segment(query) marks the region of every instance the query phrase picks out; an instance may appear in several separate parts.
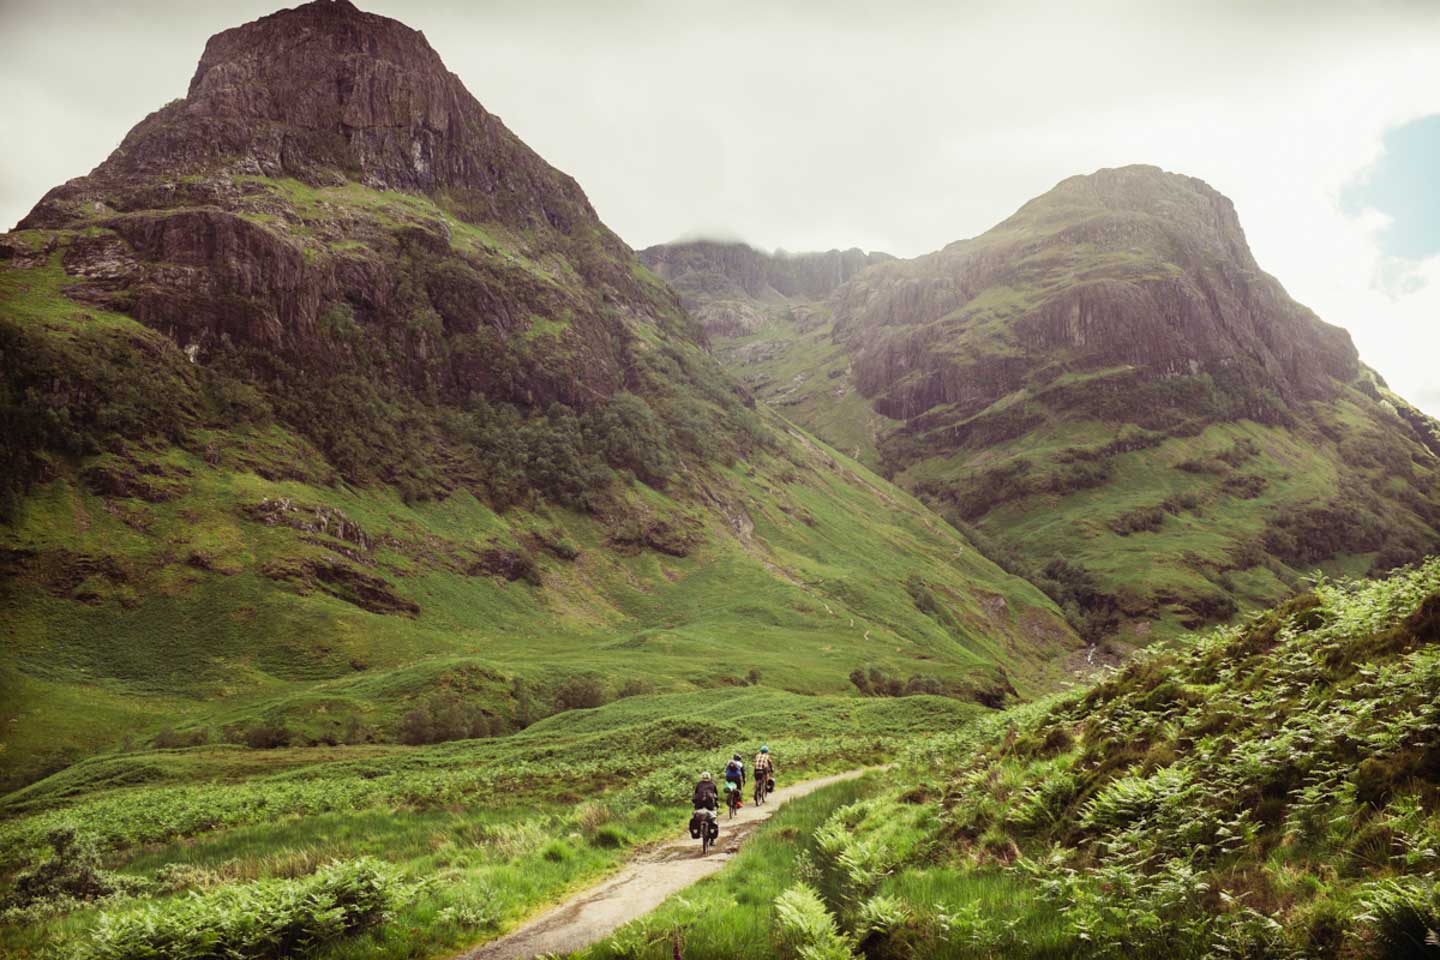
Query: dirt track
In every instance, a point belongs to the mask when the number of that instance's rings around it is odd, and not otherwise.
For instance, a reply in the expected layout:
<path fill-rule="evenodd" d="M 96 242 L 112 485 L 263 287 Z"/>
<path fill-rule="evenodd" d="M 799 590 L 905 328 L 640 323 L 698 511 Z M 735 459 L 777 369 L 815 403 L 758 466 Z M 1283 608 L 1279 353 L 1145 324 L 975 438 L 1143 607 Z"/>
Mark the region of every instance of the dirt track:
<path fill-rule="evenodd" d="M 721 835 L 707 857 L 701 857 L 699 843 L 688 836 L 645 849 L 609 878 L 541 914 L 507 934 L 462 955 L 461 960 L 524 960 L 546 954 L 567 954 L 599 941 L 626 923 L 650 912 L 669 896 L 719 870 L 736 853 L 746 837 L 788 801 L 828 785 L 862 776 L 868 769 L 861 769 L 782 787 L 760 808 L 748 803 L 732 821 L 721 811 Z"/>

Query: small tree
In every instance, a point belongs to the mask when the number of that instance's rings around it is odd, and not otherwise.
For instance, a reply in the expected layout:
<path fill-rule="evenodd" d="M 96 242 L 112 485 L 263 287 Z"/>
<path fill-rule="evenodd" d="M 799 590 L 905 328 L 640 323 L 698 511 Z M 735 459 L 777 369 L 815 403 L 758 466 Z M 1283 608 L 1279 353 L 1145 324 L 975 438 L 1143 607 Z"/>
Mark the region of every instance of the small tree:
<path fill-rule="evenodd" d="M 604 704 L 606 700 L 604 688 L 599 678 L 593 675 L 580 675 L 568 678 L 557 689 L 555 696 L 555 707 L 557 711 L 598 707 Z"/>

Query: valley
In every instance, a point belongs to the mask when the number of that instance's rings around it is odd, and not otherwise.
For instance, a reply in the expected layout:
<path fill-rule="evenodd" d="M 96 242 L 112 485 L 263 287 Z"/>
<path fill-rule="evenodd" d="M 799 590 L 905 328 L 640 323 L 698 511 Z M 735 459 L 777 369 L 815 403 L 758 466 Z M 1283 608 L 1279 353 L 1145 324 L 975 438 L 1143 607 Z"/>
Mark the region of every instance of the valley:
<path fill-rule="evenodd" d="M 912 259 L 853 249 L 791 254 L 701 238 L 634 250 L 602 220 L 583 189 L 482 106 L 419 31 L 341 0 L 316 0 L 213 35 L 183 95 L 145 116 L 92 172 L 49 189 L 0 245 L 0 956 L 40 960 L 521 957 L 556 949 L 578 958 L 1373 958 L 1434 956 L 1440 926 L 1440 426 L 1366 365 L 1347 334 L 1297 302 L 1254 260 L 1232 201 L 1197 178 L 1137 164 L 1067 178 L 986 232 Z M 705 858 L 683 833 L 696 780 L 764 747 L 774 756 L 784 807 L 745 811 L 726 848 Z"/>

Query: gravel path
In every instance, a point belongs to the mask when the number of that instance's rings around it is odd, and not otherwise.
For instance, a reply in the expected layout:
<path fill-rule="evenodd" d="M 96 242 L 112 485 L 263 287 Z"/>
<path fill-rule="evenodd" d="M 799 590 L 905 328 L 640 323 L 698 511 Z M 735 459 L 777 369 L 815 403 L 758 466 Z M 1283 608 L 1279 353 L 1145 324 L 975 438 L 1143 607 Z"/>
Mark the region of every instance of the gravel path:
<path fill-rule="evenodd" d="M 626 923 L 652 911 L 669 896 L 720 870 L 738 851 L 745 839 L 787 802 L 829 785 L 862 776 L 870 767 L 802 782 L 776 790 L 762 807 L 747 803 L 731 821 L 723 808 L 720 812 L 721 835 L 707 856 L 701 857 L 699 842 L 689 838 L 687 829 L 683 839 L 668 841 L 642 851 L 615 874 L 528 921 L 511 932 L 462 955 L 461 960 L 524 960 L 546 954 L 568 954 L 601 940 Z"/>

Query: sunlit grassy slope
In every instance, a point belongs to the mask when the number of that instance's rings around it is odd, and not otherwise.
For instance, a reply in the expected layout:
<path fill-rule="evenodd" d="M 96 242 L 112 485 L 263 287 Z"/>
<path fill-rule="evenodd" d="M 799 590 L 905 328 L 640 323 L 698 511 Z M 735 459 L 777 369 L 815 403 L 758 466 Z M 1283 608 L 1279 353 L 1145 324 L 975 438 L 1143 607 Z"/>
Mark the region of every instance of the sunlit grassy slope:
<path fill-rule="evenodd" d="M 545 703 L 563 678 L 593 672 L 611 695 L 628 681 L 643 689 L 725 688 L 745 681 L 752 670 L 767 684 L 803 692 L 842 692 L 855 667 L 881 666 L 901 676 L 930 675 L 972 691 L 993 689 L 1003 670 L 1021 689 L 1044 678 L 1071 642 L 1053 607 L 1028 584 L 1004 574 L 910 497 L 818 445 L 791 438 L 790 457 L 773 456 L 717 474 L 705 486 L 721 508 L 635 491 L 634 507 L 688 526 L 704 539 L 687 557 L 616 549 L 596 518 L 562 511 L 496 513 L 465 493 L 438 503 L 407 505 L 385 491 L 324 488 L 208 466 L 196 457 L 174 449 L 140 459 L 185 472 L 188 490 L 171 501 L 153 504 L 109 501 L 59 477 L 28 502 L 19 525 L 6 532 L 7 548 L 58 559 L 66 578 L 28 569 L 6 585 L 6 763 L 17 778 L 67 756 L 173 727 L 212 729 L 261 721 L 288 724 L 312 739 L 356 738 L 385 738 L 418 696 L 454 687 L 508 723 L 518 720 L 514 680 L 523 677 Z M 419 608 L 415 615 L 369 613 L 337 589 L 272 577 L 273 566 L 353 549 L 335 538 L 246 521 L 245 509 L 280 497 L 342 511 L 380 546 L 364 571 Z M 573 560 L 537 552 L 538 584 L 454 569 L 436 557 L 461 548 L 522 550 L 535 533 L 574 544 Z M 920 610 L 905 585 L 912 576 L 923 580 L 955 616 L 948 624 Z"/>
<path fill-rule="evenodd" d="M 772 414 L 758 428 L 770 438 L 742 460 L 675 453 L 678 469 L 667 483 L 647 486 L 619 474 L 591 511 L 555 506 L 533 496 L 500 513 L 464 486 L 429 497 L 405 496 L 385 482 L 347 484 L 316 445 L 282 419 L 245 420 L 185 409 L 218 389 L 246 397 L 243 377 L 196 388 L 211 372 L 189 363 L 166 336 L 124 316 L 71 301 L 59 252 L 0 269 L 0 317 L 27 361 L 53 364 L 56 377 L 79 376 L 75 391 L 100 398 L 158 431 L 42 456 L 43 469 L 1 531 L 0 784 L 17 787 L 94 751 L 152 742 L 244 741 L 260 730 L 291 744 L 394 742 L 415 707 L 463 700 L 472 732 L 507 733 L 557 709 L 609 700 L 621 692 L 727 690 L 754 681 L 804 694 L 854 692 L 847 677 L 855 668 L 878 668 L 901 680 L 932 678 L 955 696 L 993 701 L 1045 685 L 1077 642 L 1053 603 L 1023 580 L 1004 573 L 913 498 Z M 323 232 L 346 222 L 375 243 L 415 218 L 453 219 L 432 200 L 347 187 L 316 190 L 286 181 L 260 184 L 255 217 L 274 208 L 278 231 L 321 256 L 362 256 Z M 564 257 L 527 260 L 483 228 L 456 222 L 450 242 L 569 287 Z M 19 236 L 26 243 L 72 243 L 79 234 Z M 454 452 L 438 445 L 429 451 L 441 465 Z"/>
<path fill-rule="evenodd" d="M 388 923 L 356 940 L 341 942 L 323 956 L 439 956 L 495 935 L 521 918 L 629 855 L 635 844 L 676 832 L 686 820 L 690 790 L 701 769 L 718 770 L 732 752 L 770 744 L 781 782 L 887 760 L 901 753 L 913 738 L 955 729 L 985 711 L 949 698 L 921 696 L 880 699 L 798 695 L 757 686 L 748 689 L 634 696 L 595 709 L 564 712 L 509 736 L 424 747 L 358 746 L 254 750 L 238 746 L 211 746 L 97 756 L 8 797 L 0 814 L 0 874 L 40 857 L 48 829 L 74 823 L 99 844 L 107 863 L 146 884 L 137 894 L 104 904 L 64 904 L 15 918 L 0 913 L 0 951 L 25 958 L 53 949 L 94 950 L 102 917 L 121 918 L 146 910 L 174 912 L 190 892 L 237 890 L 249 883 L 308 876 L 326 861 L 377 857 L 421 885 Z M 174 955 L 174 944 L 156 943 L 160 955 Z"/>
<path fill-rule="evenodd" d="M 841 807 L 826 815 L 824 794 L 797 808 L 791 831 L 776 821 L 783 847 L 746 854 L 749 867 L 685 896 L 591 952 L 593 956 L 666 957 L 676 935 L 687 944 L 686 957 L 768 956 L 762 938 L 794 945 L 781 955 L 844 957 L 1148 957 L 1365 958 L 1432 957 L 1440 934 L 1440 707 L 1440 560 L 1379 581 L 1328 582 L 1238 625 L 1160 645 L 1090 686 L 980 720 L 953 735 L 918 741 L 909 761 L 886 787 L 850 788 L 831 797 Z"/>
<path fill-rule="evenodd" d="M 977 538 L 988 552 L 1062 601 L 1090 636 L 1140 644 L 1283 600 L 1311 570 L 1361 575 L 1416 557 L 1435 542 L 1440 478 L 1433 453 L 1413 441 L 1391 402 L 1404 403 L 1375 384 L 1369 372 L 1331 401 L 1302 404 L 1285 424 L 1199 414 L 1184 390 L 1137 392 L 1136 370 L 1128 367 L 1056 377 L 1041 387 L 1018 391 L 960 423 L 939 407 L 908 428 L 877 413 L 853 386 L 848 348 L 827 322 L 807 327 L 778 312 L 753 333 L 717 340 L 716 352 L 730 371 L 793 420 L 872 465 Z"/>

